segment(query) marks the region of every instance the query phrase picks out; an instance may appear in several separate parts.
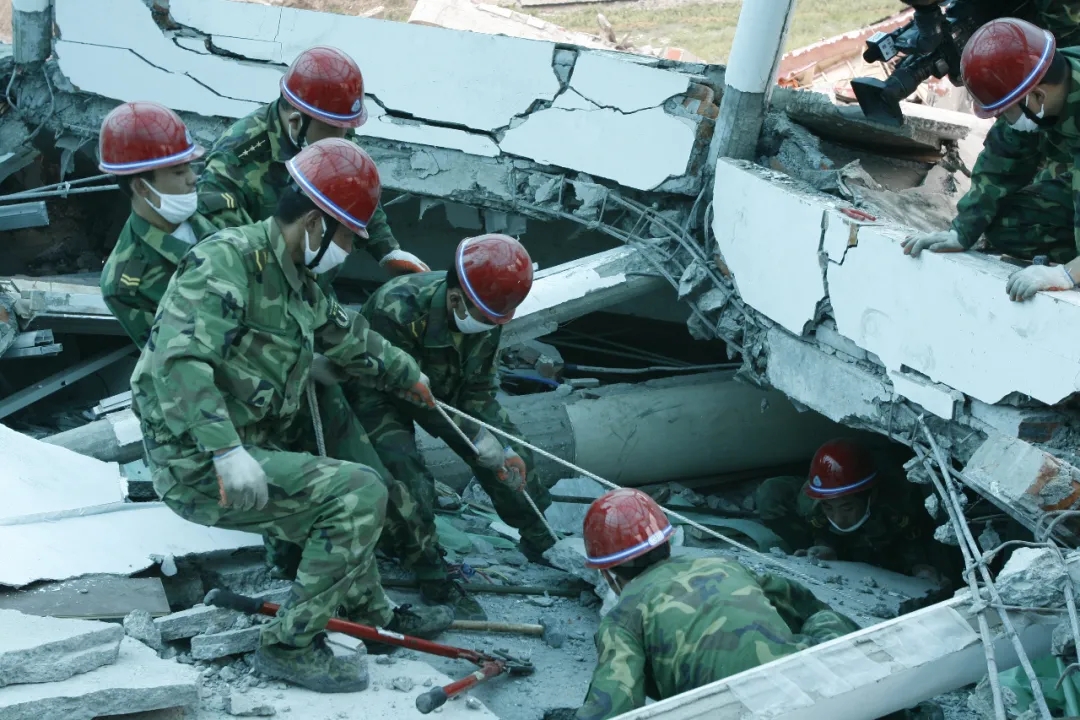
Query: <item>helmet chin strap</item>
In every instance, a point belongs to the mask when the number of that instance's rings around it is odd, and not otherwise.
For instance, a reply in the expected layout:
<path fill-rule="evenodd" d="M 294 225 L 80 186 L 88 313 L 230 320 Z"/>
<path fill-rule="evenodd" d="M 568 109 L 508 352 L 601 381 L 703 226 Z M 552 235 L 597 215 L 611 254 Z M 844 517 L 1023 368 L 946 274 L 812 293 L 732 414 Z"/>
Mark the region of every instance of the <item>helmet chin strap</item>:
<path fill-rule="evenodd" d="M 1028 108 L 1026 99 L 1018 105 L 1023 114 L 1030 120 L 1043 129 L 1053 127 L 1057 121 L 1057 117 L 1050 117 L 1040 116 L 1033 112 Z"/>
<path fill-rule="evenodd" d="M 297 112 L 293 114 L 300 117 L 300 125 L 295 140 L 292 142 L 298 151 L 303 148 L 312 118 L 304 113 Z"/>

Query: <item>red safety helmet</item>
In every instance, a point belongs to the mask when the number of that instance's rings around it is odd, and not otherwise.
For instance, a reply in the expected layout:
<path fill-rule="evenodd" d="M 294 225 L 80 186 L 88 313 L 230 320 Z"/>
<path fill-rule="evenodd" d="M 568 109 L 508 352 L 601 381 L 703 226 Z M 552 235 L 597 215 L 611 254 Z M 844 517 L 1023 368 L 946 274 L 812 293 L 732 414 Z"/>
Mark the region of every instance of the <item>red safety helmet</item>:
<path fill-rule="evenodd" d="M 328 138 L 309 145 L 286 163 L 288 172 L 301 189 L 316 205 L 355 233 L 364 229 L 375 212 L 380 198 L 381 186 L 377 168 L 370 156 L 351 141 L 338 138 Z"/>
<path fill-rule="evenodd" d="M 817 500 L 834 499 L 869 489 L 876 482 L 877 469 L 874 461 L 863 447 L 857 443 L 844 439 L 838 439 L 826 443 L 819 448 L 812 461 L 809 474 L 809 481 L 805 489 L 806 495 Z"/>
<path fill-rule="evenodd" d="M 497 325 L 505 324 L 513 318 L 515 311 L 531 290 L 533 278 L 533 266 L 530 256 L 522 244 L 510 236 L 499 234 L 487 234 L 461 240 L 455 252 L 455 268 L 463 290 L 469 299 L 489 321 Z"/>
<path fill-rule="evenodd" d="M 974 99 L 973 108 L 976 115 L 981 118 L 997 117 L 1020 101 L 1041 82 L 1050 67 L 1056 53 L 1056 41 L 1053 34 L 1026 21 L 1013 18 L 1004 18 L 992 21 L 980 27 L 967 43 L 962 56 L 961 71 L 964 82 Z"/>
<path fill-rule="evenodd" d="M 281 93 L 294 108 L 328 125 L 343 128 L 354 128 L 363 125 L 367 120 L 364 85 L 361 70 L 355 61 L 342 51 L 331 47 L 317 46 L 302 52 L 290 66 L 280 81 Z"/>
<path fill-rule="evenodd" d="M 194 142 L 184 123 L 175 112 L 155 102 L 129 102 L 117 106 L 104 118 L 99 137 L 99 167 L 102 172 L 114 175 L 132 175 L 157 169 L 189 163 L 203 157 L 205 150 Z"/>
<path fill-rule="evenodd" d="M 588 509 L 584 522 L 584 541 L 586 552 L 586 567 L 598 569 L 607 569 L 627 562 L 644 554 L 668 541 L 674 532 L 674 528 L 658 504 L 649 496 L 640 490 L 623 488 L 608 493 L 593 502 Z"/>

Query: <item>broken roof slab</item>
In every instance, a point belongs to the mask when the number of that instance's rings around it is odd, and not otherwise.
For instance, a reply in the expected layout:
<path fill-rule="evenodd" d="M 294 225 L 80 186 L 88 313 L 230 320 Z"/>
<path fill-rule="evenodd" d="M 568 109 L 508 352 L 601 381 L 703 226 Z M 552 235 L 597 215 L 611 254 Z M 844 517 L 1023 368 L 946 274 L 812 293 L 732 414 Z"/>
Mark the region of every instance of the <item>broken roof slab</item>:
<path fill-rule="evenodd" d="M 718 163 L 714 193 L 714 230 L 720 252 L 745 303 L 798 336 L 803 334 L 827 299 L 839 334 L 877 357 L 893 379 L 895 393 L 950 419 L 957 391 L 992 405 L 1016 391 L 1053 406 L 1077 391 L 1080 378 L 1080 339 L 1059 330 L 1080 323 L 1080 293 L 1040 293 L 1027 302 L 1013 303 L 1005 292 L 1005 283 L 1015 268 L 978 252 L 943 254 L 925 253 L 917 260 L 903 254 L 899 243 L 911 230 L 885 219 L 873 224 L 854 223 L 837 211 L 846 204 L 749 163 L 724 160 Z"/>
<path fill-rule="evenodd" d="M 57 54 L 61 71 L 81 91 L 123 101 L 156 100 L 177 110 L 235 119 L 276 98 L 283 67 L 309 46 L 327 43 L 351 54 L 364 70 L 371 120 L 357 131 L 364 137 L 458 151 L 480 158 L 496 158 L 504 153 L 593 174 L 634 189 L 651 190 L 669 178 L 684 176 L 701 147 L 694 139 L 700 118 L 674 116 L 663 109 L 664 102 L 687 91 L 691 76 L 672 70 L 649 67 L 618 55 L 582 51 L 580 74 L 570 81 L 588 102 L 573 109 L 537 109 L 554 102 L 563 90 L 555 70 L 556 44 L 227 0 L 170 0 L 171 18 L 179 24 L 210 35 L 213 48 L 248 59 L 220 56 L 160 29 L 142 0 L 56 0 Z M 461 159 L 418 156 L 400 171 L 419 174 L 422 180 L 462 165 Z M 420 54 L 415 63 L 396 62 L 401 46 Z M 98 68 L 124 66 L 125 73 L 101 73 Z M 422 181 L 425 195 L 439 194 Z M 500 166 L 493 175 L 504 178 L 508 171 Z"/>
<path fill-rule="evenodd" d="M 211 35 L 214 46 L 257 60 L 286 65 L 305 49 L 322 44 L 342 49 L 355 59 L 364 72 L 365 90 L 389 110 L 421 119 L 454 124 L 489 132 L 508 125 L 513 116 L 525 113 L 536 100 L 552 100 L 561 88 L 552 68 L 553 43 L 471 33 L 344 15 L 221 0 L 170 0 L 169 13 L 176 22 Z M 399 62 L 401 47 L 424 56 L 407 63 Z M 248 41 L 236 46 L 232 40 Z"/>

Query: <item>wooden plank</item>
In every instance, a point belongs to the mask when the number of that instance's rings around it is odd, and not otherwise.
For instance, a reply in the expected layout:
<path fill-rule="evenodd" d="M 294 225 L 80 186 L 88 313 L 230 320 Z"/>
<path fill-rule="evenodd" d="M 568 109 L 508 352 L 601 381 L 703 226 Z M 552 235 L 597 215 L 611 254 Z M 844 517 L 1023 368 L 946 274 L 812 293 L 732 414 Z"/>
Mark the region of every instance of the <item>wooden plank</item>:
<path fill-rule="evenodd" d="M 134 610 L 145 610 L 155 617 L 168 614 L 171 610 L 160 578 L 132 578 L 109 575 L 95 575 L 57 582 L 42 583 L 20 591 L 12 590 L 0 592 L 0 609 L 14 609 L 30 615 L 91 619 L 121 619 Z"/>

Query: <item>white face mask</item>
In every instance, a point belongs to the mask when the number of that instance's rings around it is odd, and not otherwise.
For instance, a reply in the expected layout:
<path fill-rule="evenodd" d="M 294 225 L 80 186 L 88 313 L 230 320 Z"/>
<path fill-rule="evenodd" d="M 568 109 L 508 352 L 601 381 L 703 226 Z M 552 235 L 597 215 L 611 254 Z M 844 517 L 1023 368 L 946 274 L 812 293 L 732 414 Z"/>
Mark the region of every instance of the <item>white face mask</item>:
<path fill-rule="evenodd" d="M 870 516 L 870 506 L 868 502 L 866 511 L 861 519 L 853 525 L 847 528 L 841 528 L 833 522 L 831 518 L 827 518 L 830 524 L 836 531 L 846 534 L 854 532 L 864 525 Z"/>
<path fill-rule="evenodd" d="M 158 199 L 161 207 L 155 207 L 150 203 L 151 207 L 168 223 L 179 224 L 189 219 L 196 212 L 198 203 L 198 196 L 196 192 L 178 195 L 164 194 L 159 193 L 150 183 L 144 181 L 146 186 Z"/>
<path fill-rule="evenodd" d="M 487 332 L 493 330 L 496 326 L 492 324 L 488 324 L 475 319 L 472 314 L 466 311 L 466 317 L 463 319 L 459 317 L 455 311 L 452 313 L 459 332 L 466 334 L 474 334 Z"/>
<path fill-rule="evenodd" d="M 1039 125 L 1025 114 L 1021 112 L 1021 115 L 1017 121 L 1009 124 L 1011 128 L 1019 132 L 1030 133 L 1037 132 L 1041 129 Z M 1044 106 L 1034 115 L 1040 119 L 1044 118 L 1045 108 Z M 1026 108 L 1027 98 L 1023 102 Z"/>
<path fill-rule="evenodd" d="M 325 273 L 343 263 L 350 254 L 332 240 L 327 250 L 312 270 L 316 275 Z M 318 248 L 312 251 L 310 233 L 305 229 L 305 246 L 304 251 L 305 265 L 309 266 L 318 254 Z M 321 245 L 321 240 L 325 235 L 327 230 L 325 218 L 321 218 L 322 230 L 316 245 Z"/>

